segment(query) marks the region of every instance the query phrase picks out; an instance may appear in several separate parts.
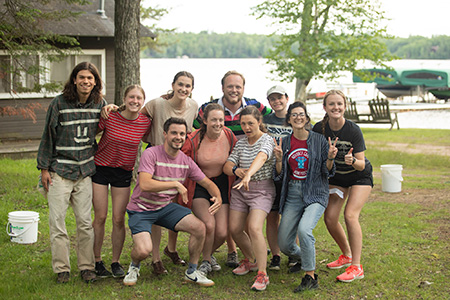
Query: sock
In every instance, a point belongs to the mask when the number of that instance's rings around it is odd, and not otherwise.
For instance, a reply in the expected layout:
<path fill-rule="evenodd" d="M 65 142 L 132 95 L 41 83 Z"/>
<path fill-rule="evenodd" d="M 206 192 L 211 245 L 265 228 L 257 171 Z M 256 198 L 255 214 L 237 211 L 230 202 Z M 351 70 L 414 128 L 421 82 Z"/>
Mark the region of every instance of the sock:
<path fill-rule="evenodd" d="M 131 265 L 134 267 L 140 268 L 140 262 L 137 264 L 135 264 L 132 260 Z"/>
<path fill-rule="evenodd" d="M 189 262 L 187 273 L 187 274 L 191 274 L 195 271 L 197 270 L 197 264 L 194 264 Z"/>

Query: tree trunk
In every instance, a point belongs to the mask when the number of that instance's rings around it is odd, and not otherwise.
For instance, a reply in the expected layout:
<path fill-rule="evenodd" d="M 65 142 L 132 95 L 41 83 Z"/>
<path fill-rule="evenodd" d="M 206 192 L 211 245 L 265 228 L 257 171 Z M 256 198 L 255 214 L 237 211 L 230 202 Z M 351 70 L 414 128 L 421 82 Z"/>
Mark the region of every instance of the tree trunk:
<path fill-rule="evenodd" d="M 295 99 L 296 103 L 298 101 L 302 102 L 306 104 L 307 95 L 306 88 L 310 81 L 309 79 L 303 79 L 297 78 L 296 81 L 295 95 Z"/>
<path fill-rule="evenodd" d="M 123 94 L 127 86 L 134 84 L 140 84 L 140 0 L 115 0 L 115 83 L 115 88 L 114 103 L 119 106 L 122 104 Z M 133 175 L 133 179 L 136 180 L 139 162 L 142 151 L 142 143 L 141 141 L 135 164 Z"/>
<path fill-rule="evenodd" d="M 123 93 L 128 85 L 135 84 L 140 84 L 140 0 L 115 0 L 115 80 L 115 88 L 114 103 L 118 105 L 122 104 Z"/>

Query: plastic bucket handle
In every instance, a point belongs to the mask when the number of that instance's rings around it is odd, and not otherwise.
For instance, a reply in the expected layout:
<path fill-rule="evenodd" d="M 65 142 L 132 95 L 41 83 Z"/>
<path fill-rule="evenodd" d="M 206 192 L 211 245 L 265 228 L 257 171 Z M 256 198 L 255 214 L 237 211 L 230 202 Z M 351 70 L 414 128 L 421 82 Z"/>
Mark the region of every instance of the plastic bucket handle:
<path fill-rule="evenodd" d="M 403 177 L 402 176 L 398 177 L 396 173 L 395 175 L 392 171 L 393 170 L 387 170 L 386 168 L 385 172 L 393 177 L 399 181 L 403 181 Z"/>
<path fill-rule="evenodd" d="M 24 234 L 25 233 L 33 226 L 30 225 L 34 223 L 34 222 L 39 220 L 39 217 L 35 218 L 34 218 L 28 227 L 20 233 L 18 234 L 14 234 L 10 229 L 9 231 L 11 223 L 10 224 L 9 220 L 6 226 L 6 233 L 11 237 L 18 237 Z"/>

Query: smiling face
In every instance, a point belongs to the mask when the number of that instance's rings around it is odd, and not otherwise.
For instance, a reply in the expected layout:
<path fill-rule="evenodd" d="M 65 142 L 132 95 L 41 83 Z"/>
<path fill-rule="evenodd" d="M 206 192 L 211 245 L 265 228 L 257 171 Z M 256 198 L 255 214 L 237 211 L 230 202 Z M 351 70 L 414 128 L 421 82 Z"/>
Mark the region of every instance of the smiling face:
<path fill-rule="evenodd" d="M 292 109 L 289 118 L 288 122 L 292 127 L 295 130 L 299 130 L 304 129 L 305 125 L 308 123 L 308 119 L 304 110 L 302 107 L 297 107 Z"/>
<path fill-rule="evenodd" d="M 233 74 L 226 77 L 224 80 L 222 88 L 223 93 L 224 105 L 227 106 L 227 102 L 230 105 L 235 105 L 242 102 L 242 98 L 244 91 L 244 81 L 242 77 L 238 75 Z"/>
<path fill-rule="evenodd" d="M 258 121 L 254 116 L 250 115 L 241 115 L 240 120 L 240 124 L 242 129 L 248 138 L 251 139 L 258 136 L 262 133 L 260 129 L 260 127 L 261 121 Z"/>
<path fill-rule="evenodd" d="M 82 70 L 77 73 L 75 80 L 74 78 L 74 83 L 76 86 L 77 92 L 80 98 L 87 98 L 90 94 L 96 84 L 94 75 L 88 70 Z"/>
<path fill-rule="evenodd" d="M 186 126 L 182 124 L 171 124 L 168 129 L 167 132 L 163 132 L 165 138 L 165 142 L 170 150 L 175 151 L 177 151 L 181 149 L 185 141 L 186 137 Z"/>
<path fill-rule="evenodd" d="M 342 96 L 335 94 L 329 94 L 325 101 L 324 109 L 328 115 L 330 119 L 339 119 L 344 117 L 344 114 L 346 106 L 345 100 Z"/>
<path fill-rule="evenodd" d="M 193 86 L 192 79 L 186 76 L 180 76 L 172 85 L 172 89 L 174 93 L 174 97 L 178 98 L 183 100 L 189 97 L 192 92 L 193 88 Z"/>
<path fill-rule="evenodd" d="M 287 103 L 288 103 L 288 99 L 285 94 L 275 93 L 273 93 L 268 96 L 269 103 L 272 109 L 276 112 L 282 112 L 286 111 Z"/>
<path fill-rule="evenodd" d="M 204 125 L 205 123 L 207 129 L 207 133 L 220 134 L 223 129 L 224 125 L 224 115 L 223 111 L 219 110 L 214 110 L 210 111 L 207 118 L 204 122 Z"/>
<path fill-rule="evenodd" d="M 135 113 L 139 112 L 144 103 L 145 98 L 141 90 L 137 88 L 133 88 L 126 94 L 124 99 L 123 101 L 125 105 L 125 109 L 130 112 Z"/>

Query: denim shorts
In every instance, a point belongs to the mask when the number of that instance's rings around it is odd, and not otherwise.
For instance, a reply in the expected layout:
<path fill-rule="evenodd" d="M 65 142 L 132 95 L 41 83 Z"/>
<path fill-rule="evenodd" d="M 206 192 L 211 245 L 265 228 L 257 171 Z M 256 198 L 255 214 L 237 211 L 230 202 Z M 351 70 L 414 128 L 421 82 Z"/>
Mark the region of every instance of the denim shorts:
<path fill-rule="evenodd" d="M 209 179 L 214 182 L 216 184 L 220 191 L 222 200 L 222 204 L 229 204 L 228 193 L 229 184 L 228 181 L 228 176 L 223 173 L 217 177 Z M 203 198 L 208 200 L 212 197 L 211 196 L 206 189 L 197 183 L 196 185 L 193 199 L 199 198 Z M 210 202 L 212 206 L 212 202 L 210 201 Z"/>
<path fill-rule="evenodd" d="M 171 202 L 166 206 L 158 210 L 152 211 L 146 211 L 140 212 L 127 210 L 128 215 L 129 217 L 128 224 L 132 234 L 136 234 L 142 232 L 147 232 L 151 233 L 151 228 L 153 224 L 175 231 L 175 227 L 181 219 L 190 214 L 191 214 L 191 210 L 178 204 Z"/>
<path fill-rule="evenodd" d="M 119 167 L 113 168 L 115 167 L 100 166 L 96 165 L 96 173 L 92 177 L 92 182 L 102 185 L 110 185 L 113 187 L 130 187 L 131 183 L 132 175 L 132 171 L 125 170 Z"/>

